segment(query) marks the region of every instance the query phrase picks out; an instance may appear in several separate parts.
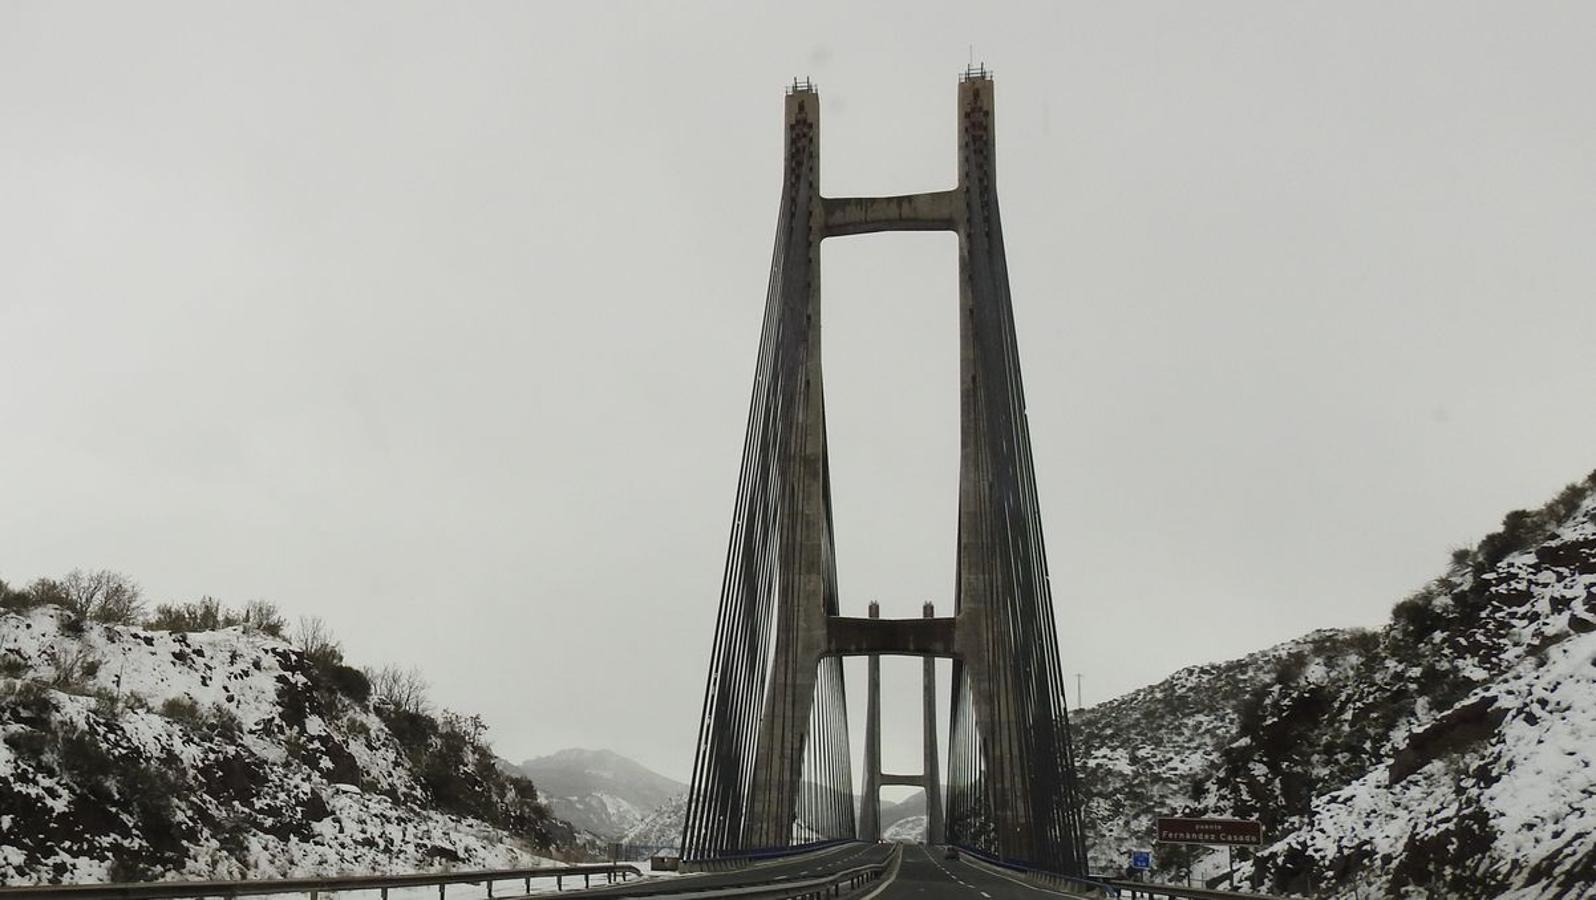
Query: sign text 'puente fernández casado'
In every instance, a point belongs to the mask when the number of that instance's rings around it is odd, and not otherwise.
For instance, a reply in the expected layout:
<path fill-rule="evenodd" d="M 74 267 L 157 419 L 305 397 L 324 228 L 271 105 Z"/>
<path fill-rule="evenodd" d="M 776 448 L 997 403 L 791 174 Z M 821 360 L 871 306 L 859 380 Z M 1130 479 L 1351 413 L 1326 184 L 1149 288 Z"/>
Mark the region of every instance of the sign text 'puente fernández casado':
<path fill-rule="evenodd" d="M 786 150 L 775 247 L 682 847 L 689 864 L 828 840 L 878 837 L 879 726 L 868 727 L 864 811 L 856 820 L 841 657 L 848 655 L 946 657 L 953 661 L 945 821 L 946 842 L 1065 874 L 1085 874 L 1085 852 L 996 189 L 993 81 L 983 69 L 966 72 L 958 87 L 958 186 L 949 190 L 890 197 L 827 198 L 819 190 L 819 96 L 809 83 L 795 84 L 785 99 Z M 820 243 L 827 238 L 896 230 L 955 232 L 959 237 L 961 435 L 956 582 L 952 615 L 894 619 L 840 616 L 834 552 L 821 351 Z M 942 839 L 935 745 L 927 747 L 924 783 L 932 809 L 932 841 Z"/>

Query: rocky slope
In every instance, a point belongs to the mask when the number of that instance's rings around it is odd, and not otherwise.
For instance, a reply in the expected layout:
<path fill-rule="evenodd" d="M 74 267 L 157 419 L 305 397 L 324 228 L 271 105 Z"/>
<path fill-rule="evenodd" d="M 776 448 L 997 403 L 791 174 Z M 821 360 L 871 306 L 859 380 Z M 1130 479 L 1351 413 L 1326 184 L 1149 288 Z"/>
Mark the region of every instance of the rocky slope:
<path fill-rule="evenodd" d="M 572 849 L 573 831 L 543 809 L 530 782 L 497 773 L 479 719 L 396 709 L 370 697 L 370 685 L 359 671 L 325 659 L 318 662 L 279 638 L 242 626 L 190 633 L 97 623 L 57 606 L 31 604 L 26 594 L 0 589 L 0 884 L 219 877 L 226 878 L 410 871 L 446 865 L 513 866 Z"/>
<path fill-rule="evenodd" d="M 1538 511 L 1516 511 L 1474 549 L 1456 553 L 1447 572 L 1400 604 L 1376 643 L 1355 653 L 1294 658 L 1244 711 L 1241 727 L 1199 795 L 1201 808 L 1259 816 L 1281 837 L 1246 871 L 1251 883 L 1283 891 L 1420 891 L 1459 896 L 1565 897 L 1596 893 L 1596 477 L 1595 473 Z"/>
<path fill-rule="evenodd" d="M 1154 819 L 1191 805 L 1191 785 L 1212 768 L 1223 746 L 1235 737 L 1243 705 L 1260 689 L 1271 683 L 1281 661 L 1296 654 L 1328 652 L 1328 648 L 1370 640 L 1368 631 L 1324 630 L 1237 659 L 1189 667 L 1158 683 L 1071 714 L 1091 860 L 1094 870 L 1107 871 L 1124 865 L 1131 849 L 1150 847 Z"/>
<path fill-rule="evenodd" d="M 652 852 L 652 848 L 678 849 L 683 832 L 686 813 L 687 793 L 684 792 L 663 802 L 622 836 L 622 841 L 632 847 Z"/>
<path fill-rule="evenodd" d="M 1149 818 L 1164 810 L 1258 818 L 1266 825 L 1269 845 L 1239 866 L 1241 884 L 1266 891 L 1323 897 L 1487 897 L 1550 898 L 1596 896 L 1596 478 L 1596 472 L 1537 511 L 1516 511 L 1475 548 L 1457 551 L 1443 574 L 1397 606 L 1391 622 L 1376 633 L 1321 632 L 1236 662 L 1185 670 L 1165 682 L 1075 716 L 1094 848 L 1103 860 L 1123 864 L 1122 848 L 1150 844 Z M 1217 874 L 1216 860 L 1196 850 L 1160 853 L 1164 877 L 1195 861 L 1199 876 Z"/>
<path fill-rule="evenodd" d="M 578 827 L 611 840 L 620 840 L 662 804 L 685 791 L 687 786 L 655 772 L 630 759 L 608 750 L 568 749 L 522 763 L 519 770 L 536 784 L 554 814 Z"/>

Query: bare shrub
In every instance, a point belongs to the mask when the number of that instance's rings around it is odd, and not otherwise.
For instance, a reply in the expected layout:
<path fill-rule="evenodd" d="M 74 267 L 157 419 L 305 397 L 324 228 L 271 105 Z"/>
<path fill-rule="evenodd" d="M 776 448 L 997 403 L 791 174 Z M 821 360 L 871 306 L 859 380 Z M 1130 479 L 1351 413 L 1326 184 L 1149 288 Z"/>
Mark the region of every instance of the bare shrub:
<path fill-rule="evenodd" d="M 13 648 L 8 648 L 8 652 L 0 653 L 0 677 L 11 678 L 22 678 L 27 674 L 30 668 L 27 658 Z"/>
<path fill-rule="evenodd" d="M 158 605 L 145 625 L 151 629 L 178 632 L 209 631 L 240 626 L 248 630 L 281 638 L 286 631 L 287 623 L 275 605 L 263 600 L 248 601 L 240 612 L 229 608 L 212 597 L 207 596 L 190 603 Z"/>
<path fill-rule="evenodd" d="M 108 570 L 88 571 L 76 568 L 58 583 L 65 597 L 64 607 L 77 615 L 101 623 L 126 625 L 138 622 L 143 608 L 142 596 L 139 586 L 126 575 Z"/>
<path fill-rule="evenodd" d="M 38 605 L 37 600 L 29 590 L 13 588 L 4 581 L 0 579 L 0 610 L 9 610 L 21 612 Z"/>
<path fill-rule="evenodd" d="M 31 599 L 31 605 L 54 605 L 65 607 L 69 605 L 69 598 L 65 588 L 61 582 L 53 579 L 41 578 L 31 583 L 26 591 Z"/>
<path fill-rule="evenodd" d="M 238 624 L 235 616 L 223 607 L 216 599 L 207 596 L 198 601 L 184 604 L 159 604 L 146 624 L 149 629 L 175 632 L 189 632 L 210 631 Z"/>
<path fill-rule="evenodd" d="M 242 611 L 242 623 L 248 629 L 275 637 L 283 638 L 287 629 L 287 623 L 275 604 L 262 599 L 247 601 Z"/>
<path fill-rule="evenodd" d="M 102 663 L 90 647 L 75 642 L 67 647 L 54 649 L 50 655 L 51 669 L 47 682 L 52 688 L 76 693 L 80 692 L 85 683 L 97 673 Z"/>
<path fill-rule="evenodd" d="M 365 670 L 371 685 L 371 694 L 397 711 L 414 714 L 426 714 L 430 712 L 429 685 L 416 667 L 402 669 L 393 665 L 386 665 L 380 668 Z"/>
<path fill-rule="evenodd" d="M 472 746 L 482 745 L 487 731 L 487 725 L 479 714 L 468 715 L 456 713 L 450 710 L 444 710 L 439 719 L 441 731 L 460 735 Z"/>
<path fill-rule="evenodd" d="M 217 703 L 211 705 L 207 711 L 205 717 L 206 728 L 214 734 L 227 738 L 236 740 L 244 731 L 243 722 L 235 710 L 225 704 Z"/>
<path fill-rule="evenodd" d="M 333 638 L 330 630 L 319 617 L 300 617 L 293 639 L 294 645 L 304 653 L 308 660 L 318 667 L 326 668 L 342 664 L 343 658 L 341 644 Z"/>
<path fill-rule="evenodd" d="M 159 709 L 160 715 L 191 728 L 198 728 L 204 725 L 205 717 L 197 702 L 186 696 L 174 696 L 164 701 Z"/>

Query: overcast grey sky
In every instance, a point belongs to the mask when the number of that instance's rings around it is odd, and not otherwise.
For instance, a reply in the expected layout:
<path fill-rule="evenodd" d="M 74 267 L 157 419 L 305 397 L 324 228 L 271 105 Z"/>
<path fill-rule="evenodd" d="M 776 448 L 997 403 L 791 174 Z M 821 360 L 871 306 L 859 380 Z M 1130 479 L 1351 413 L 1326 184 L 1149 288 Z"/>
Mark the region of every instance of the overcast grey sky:
<path fill-rule="evenodd" d="M 420 665 L 443 705 L 485 715 L 499 750 L 514 760 L 572 745 L 609 747 L 683 779 L 691 764 L 778 200 L 783 84 L 808 74 L 822 93 L 822 187 L 829 195 L 898 193 L 953 185 L 955 81 L 971 50 L 997 72 L 1000 192 L 1065 668 L 1084 673 L 1087 702 L 1326 626 L 1374 625 L 1460 546 L 1596 467 L 1596 253 L 1595 7 L 1581 3 L 748 4 L 5 3 L 0 12 L 0 576 L 16 582 L 81 566 L 125 570 L 156 600 L 262 597 L 330 622 L 355 662 Z M 824 253 L 826 369 L 841 588 L 846 609 L 916 616 L 924 599 L 951 608 L 957 451 L 955 242 L 949 235 L 886 235 L 827 242 Z M 916 770 L 915 662 L 888 661 L 888 767 Z"/>

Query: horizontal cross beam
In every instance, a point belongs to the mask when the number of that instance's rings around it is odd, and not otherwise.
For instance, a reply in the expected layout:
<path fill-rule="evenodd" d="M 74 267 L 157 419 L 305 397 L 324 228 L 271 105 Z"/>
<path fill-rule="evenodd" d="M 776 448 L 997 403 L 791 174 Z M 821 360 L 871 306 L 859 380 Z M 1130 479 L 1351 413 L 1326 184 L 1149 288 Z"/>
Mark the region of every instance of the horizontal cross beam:
<path fill-rule="evenodd" d="M 863 618 L 834 616 L 827 619 L 828 636 L 826 656 L 885 655 L 955 657 L 956 618 L 951 617 L 896 619 Z"/>
<path fill-rule="evenodd" d="M 889 231 L 957 231 L 956 212 L 962 202 L 959 190 L 882 197 L 823 198 L 824 226 L 823 236 L 830 237 Z"/>
<path fill-rule="evenodd" d="M 883 772 L 880 776 L 880 785 L 887 786 L 925 787 L 925 777 L 921 775 L 887 774 Z"/>

